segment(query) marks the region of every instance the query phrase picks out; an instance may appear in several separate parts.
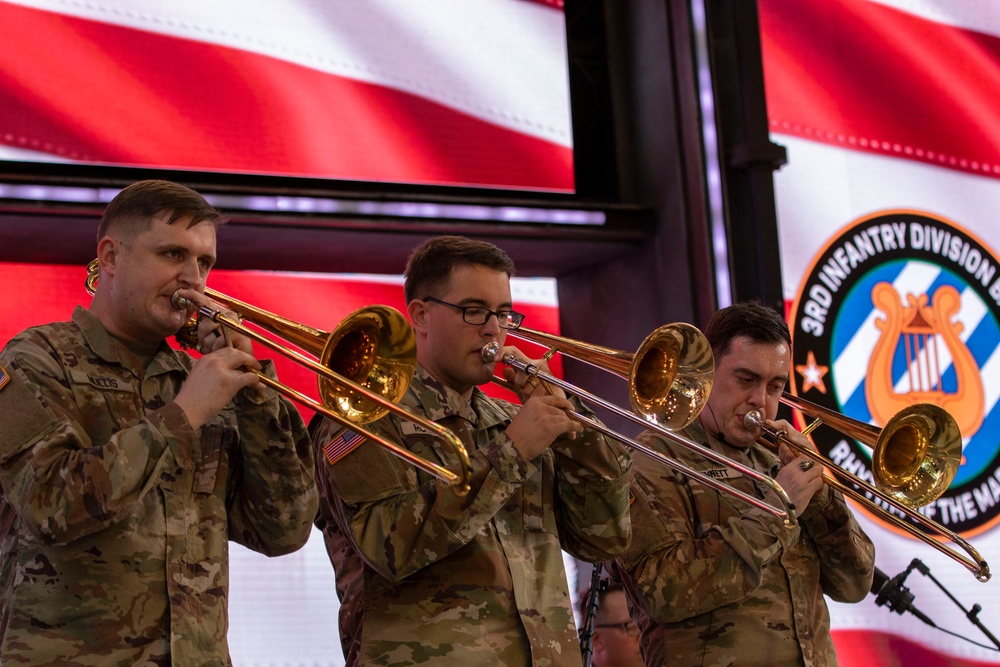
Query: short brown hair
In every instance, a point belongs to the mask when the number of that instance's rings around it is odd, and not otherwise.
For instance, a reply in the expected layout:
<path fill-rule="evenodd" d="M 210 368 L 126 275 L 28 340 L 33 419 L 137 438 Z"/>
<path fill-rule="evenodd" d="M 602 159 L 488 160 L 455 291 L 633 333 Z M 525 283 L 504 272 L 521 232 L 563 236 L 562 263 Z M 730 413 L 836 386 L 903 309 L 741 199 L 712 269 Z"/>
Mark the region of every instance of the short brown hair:
<path fill-rule="evenodd" d="M 429 295 L 448 280 L 454 267 L 467 265 L 480 265 L 506 274 L 512 278 L 515 272 L 514 263 L 504 251 L 491 243 L 473 240 L 460 236 L 451 235 L 431 238 L 415 248 L 409 257 L 405 271 L 404 294 L 406 302 Z"/>
<path fill-rule="evenodd" d="M 785 342 L 791 347 L 791 337 L 785 318 L 775 310 L 754 301 L 744 301 L 722 309 L 714 314 L 705 330 L 705 335 L 711 345 L 716 363 L 730 351 L 732 341 L 739 337 L 746 337 L 755 343 L 775 344 Z"/>
<path fill-rule="evenodd" d="M 156 217 L 168 214 L 167 225 L 184 218 L 190 218 L 190 226 L 207 221 L 218 227 L 225 222 L 220 213 L 197 192 L 185 186 L 165 180 L 146 180 L 129 185 L 118 193 L 105 209 L 98 231 L 98 242 L 111 231 L 118 231 L 125 239 L 131 239 L 148 230 Z"/>

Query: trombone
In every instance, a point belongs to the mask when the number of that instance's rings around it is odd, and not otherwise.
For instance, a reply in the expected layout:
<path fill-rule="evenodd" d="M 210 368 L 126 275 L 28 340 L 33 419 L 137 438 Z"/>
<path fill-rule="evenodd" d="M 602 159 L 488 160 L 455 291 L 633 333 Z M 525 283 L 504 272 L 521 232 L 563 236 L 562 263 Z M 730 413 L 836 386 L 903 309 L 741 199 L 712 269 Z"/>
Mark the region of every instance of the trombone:
<path fill-rule="evenodd" d="M 257 371 L 253 371 L 265 385 L 377 443 L 393 454 L 445 482 L 460 496 L 468 493 L 471 474 L 469 457 L 460 439 L 445 427 L 410 412 L 396 404 L 404 395 L 411 381 L 416 363 L 414 334 L 404 316 L 389 306 L 368 306 L 347 316 L 333 332 L 327 333 L 287 319 L 206 287 L 204 294 L 262 329 L 313 355 L 307 356 L 246 326 L 242 322 L 206 305 L 199 305 L 174 293 L 172 301 L 175 308 L 195 312 L 240 333 L 316 373 L 318 377 L 320 402 Z M 408 420 L 431 432 L 451 448 L 460 468 L 459 473 L 420 457 L 361 425 L 377 420 L 389 412 Z M 86 289 L 92 296 L 96 291 L 99 264 L 94 259 L 88 266 Z M 190 322 L 176 335 L 181 345 L 192 346 L 198 341 Z"/>
<path fill-rule="evenodd" d="M 570 416 L 590 428 L 619 441 L 680 473 L 719 491 L 736 497 L 779 518 L 787 528 L 796 525 L 794 507 L 783 488 L 771 478 L 674 432 L 692 423 L 707 402 L 714 375 L 714 359 L 708 341 L 696 327 L 682 323 L 662 325 L 646 338 L 634 354 L 594 345 L 525 328 L 510 329 L 507 334 L 548 347 L 551 353 L 559 352 L 627 379 L 632 411 L 627 410 L 518 359 L 512 354 L 504 354 L 499 360 L 506 365 L 568 392 L 657 433 L 677 444 L 720 464 L 735 469 L 770 488 L 776 496 L 781 507 L 775 507 L 681 463 L 578 412 L 569 411 Z M 482 355 L 485 361 L 494 362 L 501 351 L 498 343 L 492 342 L 483 347 Z M 506 380 L 495 378 L 496 383 L 509 387 Z"/>
<path fill-rule="evenodd" d="M 933 501 L 945 492 L 956 474 L 961 457 L 961 434 L 955 421 L 948 412 L 938 406 L 926 403 L 913 405 L 896 413 L 882 429 L 846 416 L 802 398 L 784 392 L 780 399 L 782 403 L 801 412 L 813 421 L 801 432 L 806 435 L 823 423 L 871 448 L 874 485 L 843 469 L 827 457 L 792 441 L 785 432 L 768 427 L 758 411 L 747 412 L 743 423 L 749 428 L 760 428 L 768 438 L 761 438 L 764 444 L 775 449 L 783 442 L 795 452 L 820 461 L 834 474 L 842 477 L 858 488 L 854 488 L 824 472 L 823 479 L 828 485 L 853 499 L 893 525 L 931 546 L 969 569 L 980 582 L 987 582 L 991 576 L 988 565 L 975 548 L 963 538 L 915 510 Z M 968 555 L 961 554 L 919 529 L 918 525 L 934 532 L 962 548 Z M 911 519 L 914 523 L 907 522 L 878 505 L 858 489 L 882 501 Z"/>

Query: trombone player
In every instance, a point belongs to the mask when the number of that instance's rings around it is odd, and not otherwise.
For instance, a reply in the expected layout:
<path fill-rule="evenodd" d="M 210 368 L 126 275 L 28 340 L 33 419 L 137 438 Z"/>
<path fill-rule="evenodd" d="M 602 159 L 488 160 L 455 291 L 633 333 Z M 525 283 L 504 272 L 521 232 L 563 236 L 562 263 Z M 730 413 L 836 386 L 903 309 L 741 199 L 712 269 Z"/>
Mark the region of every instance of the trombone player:
<path fill-rule="evenodd" d="M 821 465 L 783 445 L 776 455 L 757 441 L 761 433 L 744 425 L 743 417 L 751 410 L 760 411 L 768 424 L 785 430 L 790 438 L 811 448 L 807 439 L 784 420 L 774 421 L 790 368 L 791 338 L 786 322 L 776 311 L 748 301 L 717 311 L 705 332 L 717 361 L 714 382 L 707 406 L 684 432 L 691 439 L 776 479 L 796 506 L 798 526 L 787 529 L 759 510 L 638 456 L 631 488 L 635 500 L 631 509 L 633 536 L 627 552 L 612 563 L 613 575 L 623 580 L 633 618 L 641 631 L 640 645 L 646 667 L 666 665 L 705 666 L 789 666 L 828 667 L 837 664 L 824 595 L 841 602 L 859 602 L 869 592 L 874 570 L 874 546 L 853 517 L 842 496 L 823 483 Z M 649 431 L 638 439 L 687 465 L 763 499 L 763 490 L 736 472 L 700 459 Z"/>
<path fill-rule="evenodd" d="M 627 476 L 631 460 L 622 446 L 570 419 L 566 410 L 587 410 L 555 389 L 507 368 L 507 379 L 520 387 L 522 406 L 487 397 L 479 387 L 492 379 L 495 365 L 484 361 L 482 350 L 488 343 L 504 344 L 507 330 L 519 326 L 523 316 L 513 310 L 510 288 L 514 265 L 501 248 L 455 235 L 432 238 L 413 250 L 406 268 L 404 288 L 408 314 L 416 335 L 418 369 L 401 404 L 453 430 L 462 439 L 471 461 L 471 488 L 465 496 L 368 441 L 340 456 L 354 438 L 329 419 L 312 421 L 321 502 L 317 522 L 334 566 L 341 605 L 340 630 L 347 665 L 469 665 L 478 664 L 580 666 L 581 658 L 561 549 L 590 562 L 602 561 L 623 552 L 629 537 Z M 437 458 L 434 442 L 419 426 L 391 415 L 368 426 L 422 457 Z M 532 362 L 547 370 L 545 359 Z M 527 358 L 512 347 L 503 350 Z"/>
<path fill-rule="evenodd" d="M 250 368 L 274 375 L 271 363 L 254 360 L 248 339 L 235 335 L 230 348 L 208 320 L 199 326 L 199 344 L 206 354 L 196 360 L 165 342 L 183 326 L 189 315 L 172 307 L 173 294 L 198 299 L 216 257 L 216 228 L 223 222 L 218 212 L 195 191 L 173 182 L 150 180 L 127 186 L 108 204 L 98 230 L 99 282 L 90 308 L 77 307 L 70 320 L 31 328 L 16 336 L 0 354 L 0 655 L 5 664 L 227 665 L 229 539 L 270 557 L 291 552 L 306 544 L 316 509 L 316 492 L 306 430 L 296 407 L 262 384 Z"/>

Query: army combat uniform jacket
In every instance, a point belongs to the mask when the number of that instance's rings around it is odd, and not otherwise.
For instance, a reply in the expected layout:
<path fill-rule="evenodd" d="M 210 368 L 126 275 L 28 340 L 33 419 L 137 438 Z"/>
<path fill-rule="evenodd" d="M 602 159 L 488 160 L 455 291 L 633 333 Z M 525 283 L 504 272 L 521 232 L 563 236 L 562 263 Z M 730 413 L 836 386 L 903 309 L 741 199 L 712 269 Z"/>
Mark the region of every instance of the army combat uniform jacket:
<path fill-rule="evenodd" d="M 612 567 L 623 580 L 632 616 L 641 631 L 640 645 L 647 665 L 724 666 L 786 666 L 827 667 L 837 664 L 824 594 L 843 602 L 858 602 L 868 594 L 874 570 L 874 547 L 851 514 L 842 496 L 824 485 L 799 517 L 799 527 L 788 529 L 775 516 L 678 473 L 647 457 L 637 457 L 634 468 L 632 518 L 633 538 L 629 549 Z M 647 431 L 638 439 L 694 470 L 701 471 L 744 492 L 776 505 L 776 498 L 759 483 Z M 687 437 L 745 465 L 773 476 L 779 468 L 777 456 L 757 445 L 745 450 L 726 446 L 709 437 L 697 421 L 684 431 Z"/>
<path fill-rule="evenodd" d="M 471 491 L 463 498 L 436 479 L 397 458 L 370 440 L 332 466 L 323 461 L 322 447 L 337 433 L 338 426 L 326 420 L 313 435 L 321 499 L 317 525 L 322 529 L 335 570 L 341 606 L 341 634 L 348 665 L 579 665 L 581 658 L 560 547 L 586 561 L 604 560 L 623 551 L 629 538 L 627 479 L 630 459 L 621 446 L 590 430 L 575 440 L 561 439 L 533 461 L 521 458 L 504 431 L 520 407 L 489 398 L 477 388 L 469 403 L 419 369 L 401 405 L 455 431 L 466 446 L 472 463 Z M 454 459 L 419 426 L 391 415 L 373 424 L 374 430 L 416 454 L 454 468 Z"/>
<path fill-rule="evenodd" d="M 0 356 L 0 365 L 10 380 L 0 391 L 0 655 L 3 665 L 227 665 L 228 539 L 270 556 L 294 552 L 307 541 L 316 508 L 316 495 L 307 435 L 296 408 L 263 386 L 244 390 L 214 419 L 195 432 L 173 400 L 193 364 L 192 358 L 163 344 L 145 369 L 135 367 L 134 357 L 87 311 L 77 307 L 72 320 L 30 329 L 13 339 Z"/>

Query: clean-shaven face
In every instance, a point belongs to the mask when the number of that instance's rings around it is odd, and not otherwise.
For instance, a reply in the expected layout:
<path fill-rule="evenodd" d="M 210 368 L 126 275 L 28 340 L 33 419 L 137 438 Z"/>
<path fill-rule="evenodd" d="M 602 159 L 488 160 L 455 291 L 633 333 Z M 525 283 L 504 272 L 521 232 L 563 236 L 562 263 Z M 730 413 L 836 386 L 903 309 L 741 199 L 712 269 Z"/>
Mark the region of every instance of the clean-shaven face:
<path fill-rule="evenodd" d="M 780 397 L 787 383 L 790 363 L 790 349 L 786 343 L 758 343 L 743 335 L 732 341 L 729 352 L 716 362 L 715 376 L 708 404 L 700 415 L 701 422 L 709 431 L 722 434 L 729 444 L 742 447 L 750 446 L 760 435 L 759 430 L 749 430 L 742 425 L 745 414 L 752 410 L 759 410 L 765 419 L 775 419 Z"/>
<path fill-rule="evenodd" d="M 154 220 L 149 229 L 131 240 L 118 244 L 110 299 L 113 323 L 108 329 L 122 338 L 144 344 L 156 344 L 175 333 L 186 321 L 188 314 L 173 307 L 171 297 L 177 289 L 185 288 L 203 291 L 209 271 L 216 261 L 216 230 L 212 222 L 202 222 L 189 227 L 189 219 L 181 219 L 167 225 L 163 215 Z"/>
<path fill-rule="evenodd" d="M 483 325 L 472 325 L 464 322 L 461 311 L 448 305 L 427 301 L 423 305 L 422 322 L 414 324 L 418 330 L 418 361 L 434 378 L 460 393 L 470 392 L 473 387 L 488 382 L 493 374 L 495 364 L 483 362 L 481 349 L 492 340 L 504 345 L 506 331 L 500 328 L 494 315 Z M 508 310 L 512 307 L 509 275 L 504 272 L 491 269 L 481 265 L 462 265 L 454 268 L 446 285 L 438 293 L 422 294 L 418 298 L 432 297 L 460 306 L 479 306 L 494 311 Z"/>

